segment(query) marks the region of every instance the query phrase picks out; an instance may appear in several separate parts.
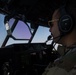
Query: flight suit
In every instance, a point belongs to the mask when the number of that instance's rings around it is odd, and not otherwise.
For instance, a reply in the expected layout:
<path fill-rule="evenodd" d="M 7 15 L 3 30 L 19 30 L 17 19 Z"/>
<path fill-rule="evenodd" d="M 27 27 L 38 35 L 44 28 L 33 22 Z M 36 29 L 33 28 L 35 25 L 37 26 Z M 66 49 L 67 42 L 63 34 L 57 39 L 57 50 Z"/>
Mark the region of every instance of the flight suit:
<path fill-rule="evenodd" d="M 53 66 L 52 65 L 50 62 L 49 64 L 42 75 L 76 75 L 76 45 L 70 48 L 67 49 L 69 49 L 67 53 L 63 55 L 59 58 L 54 61 Z"/>

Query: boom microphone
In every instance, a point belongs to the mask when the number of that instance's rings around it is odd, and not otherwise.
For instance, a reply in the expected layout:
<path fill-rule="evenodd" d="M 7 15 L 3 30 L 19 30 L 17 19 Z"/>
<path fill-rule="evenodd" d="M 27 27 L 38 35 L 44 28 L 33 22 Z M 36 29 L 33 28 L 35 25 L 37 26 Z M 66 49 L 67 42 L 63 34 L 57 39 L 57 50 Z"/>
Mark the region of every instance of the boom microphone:
<path fill-rule="evenodd" d="M 53 38 L 53 36 L 51 35 L 49 35 L 46 41 L 47 42 L 50 40 L 56 39 L 57 38 L 62 36 L 60 35 L 58 36 Z"/>
<path fill-rule="evenodd" d="M 46 44 L 50 39 L 51 41 L 52 36 L 50 34 L 45 42 Z"/>
<path fill-rule="evenodd" d="M 47 39 L 49 41 L 52 37 L 52 35 L 49 35 Z"/>

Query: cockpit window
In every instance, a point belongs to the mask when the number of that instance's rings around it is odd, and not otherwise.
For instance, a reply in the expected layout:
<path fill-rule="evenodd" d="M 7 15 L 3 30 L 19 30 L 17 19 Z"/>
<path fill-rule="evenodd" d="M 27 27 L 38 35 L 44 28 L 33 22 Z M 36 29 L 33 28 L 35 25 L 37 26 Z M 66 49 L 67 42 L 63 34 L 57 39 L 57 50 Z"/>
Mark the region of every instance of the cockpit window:
<path fill-rule="evenodd" d="M 25 40 L 21 41 L 23 40 L 15 40 L 11 38 L 10 37 L 6 45 L 7 46 L 13 44 L 24 43 L 28 43 L 28 41 L 23 41 Z"/>
<path fill-rule="evenodd" d="M 29 39 L 31 38 L 31 34 L 29 30 L 27 25 L 22 21 L 18 21 L 18 22 L 13 32 L 12 33 L 13 36 L 17 39 L 26 39 L 24 40 L 15 40 L 10 37 L 6 45 L 6 46 L 11 44 L 18 43 L 28 43 Z"/>
<path fill-rule="evenodd" d="M 48 35 L 50 35 L 49 28 L 41 26 L 39 26 L 37 31 L 32 41 L 32 43 L 39 43 L 43 42 L 44 43 L 47 39 Z"/>
<path fill-rule="evenodd" d="M 19 20 L 12 34 L 14 36 L 17 38 L 22 39 L 30 39 L 31 35 L 31 34 L 27 26 L 24 22 L 20 21 Z"/>
<path fill-rule="evenodd" d="M 7 34 L 4 24 L 4 19 L 5 15 L 0 14 L 0 47 L 1 47 L 3 43 L 5 38 L 7 35 Z"/>
<path fill-rule="evenodd" d="M 16 39 L 26 39 L 24 40 L 16 40 L 10 37 L 9 37 L 7 42 L 6 42 L 5 46 L 16 43 L 28 43 L 32 35 L 32 34 L 34 31 L 35 30 L 31 29 L 31 33 L 27 25 L 25 24 L 27 23 L 22 22 L 24 21 L 19 20 L 17 24 L 16 25 L 16 26 L 13 31 L 12 34 Z M 38 30 L 37 28 L 36 34 L 35 34 L 33 39 L 32 39 L 31 43 L 42 43 L 46 41 L 48 36 L 49 34 L 50 36 L 49 28 L 39 25 Z M 0 35 L 1 33 L 0 40 L 0 48 L 2 46 L 8 34 L 7 33 L 6 28 L 4 24 L 4 21 L 5 15 L 0 14 Z M 9 25 L 11 29 L 12 29 L 12 28 L 14 24 L 15 20 L 16 19 L 12 18 L 9 20 Z M 30 27 L 30 23 L 28 23 L 28 24 Z"/>

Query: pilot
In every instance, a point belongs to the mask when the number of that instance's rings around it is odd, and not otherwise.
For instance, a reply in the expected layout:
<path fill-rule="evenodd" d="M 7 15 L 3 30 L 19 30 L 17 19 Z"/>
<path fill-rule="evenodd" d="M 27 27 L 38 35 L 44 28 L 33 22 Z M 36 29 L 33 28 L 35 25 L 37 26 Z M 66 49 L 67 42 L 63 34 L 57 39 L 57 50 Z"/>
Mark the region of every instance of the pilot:
<path fill-rule="evenodd" d="M 50 21 L 48 21 L 48 23 L 50 27 L 50 31 L 53 37 L 54 42 L 59 44 L 63 46 L 61 47 L 64 47 L 64 54 L 55 60 L 52 66 L 51 67 L 51 63 L 47 66 L 49 67 L 47 67 L 42 75 L 76 75 L 76 9 L 75 5 L 76 6 L 74 2 L 72 4 L 72 0 L 71 2 L 56 9 L 53 14 L 52 16 L 52 20 Z"/>

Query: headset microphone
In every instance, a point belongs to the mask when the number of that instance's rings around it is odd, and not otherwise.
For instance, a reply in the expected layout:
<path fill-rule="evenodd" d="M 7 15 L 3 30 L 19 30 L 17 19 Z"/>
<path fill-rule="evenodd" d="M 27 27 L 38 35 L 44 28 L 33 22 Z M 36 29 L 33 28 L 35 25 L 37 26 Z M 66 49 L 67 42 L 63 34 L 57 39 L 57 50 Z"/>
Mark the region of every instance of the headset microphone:
<path fill-rule="evenodd" d="M 52 34 L 51 36 L 50 34 L 47 39 L 47 43 L 50 39 L 51 40 L 61 37 L 61 35 L 58 36 L 53 38 Z"/>
<path fill-rule="evenodd" d="M 53 50 L 53 48 L 56 52 L 55 45 L 56 47 L 56 43 L 55 44 L 54 39 L 58 39 L 57 38 L 59 39 L 55 42 L 60 42 L 58 41 L 61 39 L 62 35 L 56 36 L 58 37 L 54 37 L 51 35 L 49 35 L 45 43 L 47 43 L 50 39 L 52 41 L 48 50 L 51 49 L 49 50 Z"/>
<path fill-rule="evenodd" d="M 52 37 L 52 35 L 49 35 L 47 39 L 49 41 Z"/>
<path fill-rule="evenodd" d="M 59 38 L 58 39 L 56 42 L 59 42 L 62 37 L 62 35 L 60 35 L 56 37 L 52 38 L 54 37 L 51 35 L 49 35 L 45 43 L 46 43 L 50 40 L 52 40 L 52 43 L 51 44 L 55 50 L 54 46 L 55 48 L 56 43 L 55 44 L 54 39 L 55 39 Z"/>
<path fill-rule="evenodd" d="M 52 44 L 56 43 L 55 42 L 54 41 L 54 39 L 60 38 L 56 41 L 57 43 L 61 38 L 63 36 L 60 35 L 56 37 L 53 38 L 52 34 L 51 36 L 50 34 L 45 42 L 46 43 L 50 40 L 52 40 Z"/>
<path fill-rule="evenodd" d="M 48 39 L 44 42 L 46 43 L 50 40 L 54 40 L 52 39 L 52 35 L 50 35 L 46 38 Z"/>

